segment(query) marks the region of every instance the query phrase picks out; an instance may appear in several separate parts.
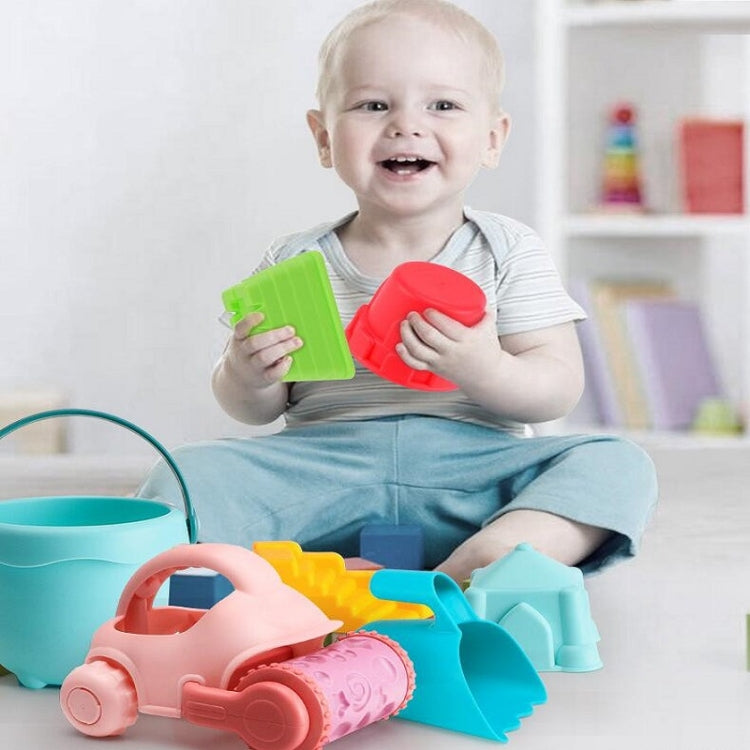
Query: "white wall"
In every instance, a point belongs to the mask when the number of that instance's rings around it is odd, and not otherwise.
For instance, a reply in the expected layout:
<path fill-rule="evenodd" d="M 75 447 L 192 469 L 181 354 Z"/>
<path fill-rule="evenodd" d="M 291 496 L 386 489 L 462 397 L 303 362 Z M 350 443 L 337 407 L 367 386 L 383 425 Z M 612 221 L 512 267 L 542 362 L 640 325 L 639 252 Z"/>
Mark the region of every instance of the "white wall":
<path fill-rule="evenodd" d="M 266 245 L 275 237 L 345 213 L 354 204 L 332 173 L 319 168 L 303 116 L 314 103 L 316 48 L 329 28 L 358 1 L 351 0 L 129 0 L 37 0 L 0 5 L 0 391 L 39 385 L 62 387 L 72 405 L 109 411 L 135 421 L 170 447 L 189 440 L 248 432 L 246 428 L 224 416 L 210 396 L 209 372 L 224 343 L 225 331 L 218 323 L 221 290 L 249 274 Z M 500 170 L 481 176 L 470 203 L 533 222 L 532 4 L 508 0 L 460 0 L 497 33 L 508 59 L 507 107 L 516 123 Z M 140 442 L 112 427 L 71 419 L 72 449 L 83 452 L 141 451 Z"/>

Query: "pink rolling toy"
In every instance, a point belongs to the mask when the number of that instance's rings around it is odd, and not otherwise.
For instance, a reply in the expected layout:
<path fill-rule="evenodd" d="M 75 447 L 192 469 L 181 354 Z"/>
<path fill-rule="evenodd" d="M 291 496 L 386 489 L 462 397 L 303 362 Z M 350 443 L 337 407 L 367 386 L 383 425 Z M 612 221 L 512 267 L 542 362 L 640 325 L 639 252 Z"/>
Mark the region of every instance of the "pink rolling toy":
<path fill-rule="evenodd" d="M 328 619 L 316 605 L 283 582 L 270 564 L 248 549 L 224 544 L 178 545 L 152 559 L 136 572 L 124 589 L 115 617 L 100 627 L 94 635 L 85 663 L 72 671 L 62 684 L 60 699 L 63 712 L 72 725 L 84 734 L 100 737 L 120 734 L 136 721 L 138 711 L 168 717 L 182 717 L 194 723 L 235 732 L 254 750 L 313 750 L 366 725 L 395 714 L 407 703 L 414 689 L 414 672 L 407 654 L 393 641 L 376 633 L 354 633 L 323 649 L 323 638 L 342 624 Z M 173 572 L 190 567 L 210 567 L 228 578 L 235 590 L 208 610 L 179 607 L 152 607 L 155 594 Z"/>
<path fill-rule="evenodd" d="M 203 687 L 191 682 L 184 691 L 183 716 L 193 723 L 216 728 L 228 728 L 240 735 L 253 750 L 313 750 L 374 722 L 394 715 L 406 705 L 414 689 L 413 669 L 407 655 L 394 641 L 380 634 L 354 633 L 315 653 L 251 670 L 240 682 L 234 694 Z"/>

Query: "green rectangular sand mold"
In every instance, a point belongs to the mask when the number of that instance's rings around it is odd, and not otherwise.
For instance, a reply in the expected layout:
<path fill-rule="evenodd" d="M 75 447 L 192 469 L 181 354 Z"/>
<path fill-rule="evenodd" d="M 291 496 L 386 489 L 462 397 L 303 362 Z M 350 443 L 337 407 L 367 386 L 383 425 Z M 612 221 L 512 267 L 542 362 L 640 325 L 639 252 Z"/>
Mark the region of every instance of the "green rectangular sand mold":
<path fill-rule="evenodd" d="M 355 369 L 322 255 L 316 251 L 308 251 L 261 271 L 224 291 L 222 297 L 225 309 L 231 315 L 230 322 L 232 327 L 250 312 L 261 311 L 266 318 L 252 332 L 259 333 L 288 325 L 293 326 L 304 345 L 292 354 L 293 363 L 283 381 L 345 380 L 354 377 Z"/>

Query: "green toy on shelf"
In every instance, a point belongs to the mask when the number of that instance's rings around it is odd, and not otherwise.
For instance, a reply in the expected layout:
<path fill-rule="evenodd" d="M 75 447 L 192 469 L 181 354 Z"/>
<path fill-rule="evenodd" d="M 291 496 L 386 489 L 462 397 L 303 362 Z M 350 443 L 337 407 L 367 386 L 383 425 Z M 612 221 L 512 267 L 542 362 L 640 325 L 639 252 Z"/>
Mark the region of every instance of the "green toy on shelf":
<path fill-rule="evenodd" d="M 355 369 L 322 255 L 316 251 L 308 251 L 261 271 L 224 291 L 222 297 L 230 326 L 234 327 L 240 320 L 252 312 L 261 311 L 265 317 L 261 324 L 252 329 L 254 334 L 289 325 L 293 326 L 304 345 L 292 354 L 293 363 L 283 381 L 345 380 L 354 377 Z"/>
<path fill-rule="evenodd" d="M 742 425 L 732 405 L 728 400 L 718 397 L 707 397 L 700 402 L 691 427 L 694 433 L 719 436 L 726 435 L 735 435 L 742 432 Z"/>

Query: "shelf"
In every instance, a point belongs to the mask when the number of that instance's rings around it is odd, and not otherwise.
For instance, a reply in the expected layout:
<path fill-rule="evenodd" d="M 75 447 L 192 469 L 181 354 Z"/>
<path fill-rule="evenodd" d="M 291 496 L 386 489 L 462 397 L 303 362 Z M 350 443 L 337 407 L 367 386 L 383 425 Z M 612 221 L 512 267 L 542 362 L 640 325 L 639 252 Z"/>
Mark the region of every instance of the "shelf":
<path fill-rule="evenodd" d="M 674 432 L 639 430 L 626 430 L 606 427 L 599 425 L 589 425 L 567 424 L 565 434 L 608 434 L 626 438 L 640 445 L 646 449 L 693 450 L 741 450 L 750 451 L 750 438 L 747 434 L 729 435 L 714 435 L 694 433 L 688 431 Z"/>
<path fill-rule="evenodd" d="M 681 118 L 696 116 L 750 120 L 750 0 L 540 0 L 538 4 L 539 120 L 550 125 L 539 130 L 538 228 L 547 241 L 564 280 L 572 282 L 596 278 L 665 278 L 679 294 L 700 305 L 725 397 L 735 405 L 750 402 L 750 252 L 750 202 L 745 199 L 745 214 L 683 214 L 681 172 L 674 128 Z M 644 115 L 637 134 L 651 213 L 605 212 L 597 204 L 602 189 L 604 117 L 616 101 L 633 101 Z M 750 449 L 750 426 L 746 436 L 712 436 L 689 433 L 617 432 L 645 446 L 677 450 Z M 742 169 L 745 192 L 750 184 L 750 136 L 746 128 Z M 584 421 L 596 413 L 593 403 L 566 421 L 565 432 L 578 431 L 576 420 Z M 599 425 L 594 432 L 608 431 Z"/>
<path fill-rule="evenodd" d="M 649 29 L 668 28 L 692 29 L 705 33 L 750 33 L 750 2 L 742 0 L 644 0 L 640 2 L 618 2 L 582 3 L 565 7 L 562 12 L 562 22 L 572 28 L 619 26 L 644 27 Z"/>
<path fill-rule="evenodd" d="M 745 215 L 692 215 L 672 214 L 654 215 L 626 214 L 572 214 L 563 218 L 562 227 L 565 234 L 571 237 L 709 237 L 732 234 L 740 235 L 744 232 L 750 231 L 750 218 Z"/>
<path fill-rule="evenodd" d="M 127 456 L 69 454 L 0 456 L 0 475 L 3 479 L 0 489 L 0 501 L 11 498 L 25 498 L 37 496 L 58 496 L 65 495 L 106 496 L 113 495 L 122 496 L 134 493 L 154 462 L 151 456 Z"/>

